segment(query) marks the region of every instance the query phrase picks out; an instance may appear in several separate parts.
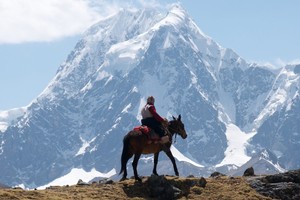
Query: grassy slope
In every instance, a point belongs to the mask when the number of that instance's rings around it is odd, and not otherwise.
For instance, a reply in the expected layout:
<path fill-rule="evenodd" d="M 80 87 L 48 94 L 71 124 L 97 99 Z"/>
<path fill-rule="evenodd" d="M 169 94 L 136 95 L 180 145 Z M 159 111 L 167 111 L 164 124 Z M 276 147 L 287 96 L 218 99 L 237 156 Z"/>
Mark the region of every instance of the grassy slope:
<path fill-rule="evenodd" d="M 28 191 L 20 189 L 0 189 L 0 199 L 6 200 L 15 199 L 41 199 L 54 200 L 81 199 L 79 200 L 88 199 L 151 199 L 145 182 L 147 178 L 144 178 L 142 183 L 135 182 L 132 178 L 121 182 L 115 182 L 112 184 L 101 184 L 95 183 L 90 185 L 78 186 L 51 187 L 45 190 L 38 190 Z M 233 178 L 225 177 L 221 177 L 216 179 L 212 178 L 207 178 L 207 183 L 205 188 L 203 188 L 196 186 L 189 187 L 187 183 L 188 179 L 196 179 L 194 178 L 184 178 L 166 177 L 174 185 L 182 190 L 183 194 L 179 199 L 254 199 L 270 199 L 259 194 L 249 186 L 243 177 L 237 177 Z"/>

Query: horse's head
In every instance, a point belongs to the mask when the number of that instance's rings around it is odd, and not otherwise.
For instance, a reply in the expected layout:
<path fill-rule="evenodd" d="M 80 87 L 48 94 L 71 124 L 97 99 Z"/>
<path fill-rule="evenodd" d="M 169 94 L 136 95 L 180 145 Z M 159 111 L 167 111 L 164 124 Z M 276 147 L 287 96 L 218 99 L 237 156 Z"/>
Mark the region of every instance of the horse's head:
<path fill-rule="evenodd" d="M 181 115 L 179 115 L 177 119 L 173 116 L 173 120 L 170 121 L 170 125 L 169 126 L 171 130 L 169 131 L 179 134 L 183 139 L 187 138 L 187 136 L 184 126 L 184 125 L 181 120 Z"/>

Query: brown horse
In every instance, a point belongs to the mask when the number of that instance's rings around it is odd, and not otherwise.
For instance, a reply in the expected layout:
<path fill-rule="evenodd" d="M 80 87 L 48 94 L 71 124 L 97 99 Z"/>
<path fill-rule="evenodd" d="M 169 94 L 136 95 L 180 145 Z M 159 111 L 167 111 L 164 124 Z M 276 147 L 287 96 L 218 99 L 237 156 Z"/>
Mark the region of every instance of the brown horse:
<path fill-rule="evenodd" d="M 136 180 L 141 181 L 138 175 L 137 171 L 137 167 L 138 161 L 142 153 L 143 154 L 149 154 L 154 153 L 154 161 L 153 174 L 158 175 L 156 170 L 157 166 L 158 158 L 160 151 L 164 151 L 171 161 L 173 165 L 174 171 L 176 176 L 180 176 L 179 175 L 175 160 L 170 149 L 172 142 L 172 138 L 174 134 L 179 134 L 184 140 L 187 136 L 186 132 L 184 128 L 184 125 L 181 120 L 181 116 L 180 114 L 176 120 L 175 116 L 168 124 L 168 128 L 170 135 L 169 137 L 170 141 L 164 144 L 158 143 L 149 143 L 148 137 L 144 134 L 140 134 L 133 130 L 128 133 L 125 136 L 123 140 L 123 149 L 121 159 L 121 169 L 119 175 L 123 172 L 123 176 L 121 181 L 126 179 L 127 175 L 127 171 L 126 166 L 129 159 L 134 155 L 134 158 L 132 164 L 133 168 L 134 176 Z"/>

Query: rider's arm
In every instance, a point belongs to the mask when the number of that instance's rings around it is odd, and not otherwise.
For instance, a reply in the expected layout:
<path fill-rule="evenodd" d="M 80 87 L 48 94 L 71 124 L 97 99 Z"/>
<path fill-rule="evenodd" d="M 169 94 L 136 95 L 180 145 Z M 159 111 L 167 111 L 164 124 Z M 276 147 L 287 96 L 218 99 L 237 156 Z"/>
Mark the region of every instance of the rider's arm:
<path fill-rule="evenodd" d="M 163 122 L 165 120 L 157 113 L 154 105 L 151 105 L 149 108 L 149 110 L 155 119 L 160 122 Z"/>

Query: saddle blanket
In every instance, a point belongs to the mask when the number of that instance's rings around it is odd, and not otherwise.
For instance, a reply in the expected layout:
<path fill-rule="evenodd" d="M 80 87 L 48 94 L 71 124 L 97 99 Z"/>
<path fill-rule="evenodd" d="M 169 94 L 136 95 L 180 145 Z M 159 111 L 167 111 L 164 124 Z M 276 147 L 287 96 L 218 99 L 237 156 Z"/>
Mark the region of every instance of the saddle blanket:
<path fill-rule="evenodd" d="M 169 137 L 168 136 L 164 136 L 161 138 L 160 139 L 159 135 L 154 132 L 155 131 L 151 129 L 151 128 L 147 126 L 141 125 L 142 126 L 138 126 L 133 129 L 135 131 L 139 133 L 139 134 L 143 134 L 147 135 L 148 139 L 153 142 L 150 142 L 150 143 L 154 142 L 155 143 L 159 143 L 157 142 L 163 143 L 167 143 L 169 141 Z"/>

